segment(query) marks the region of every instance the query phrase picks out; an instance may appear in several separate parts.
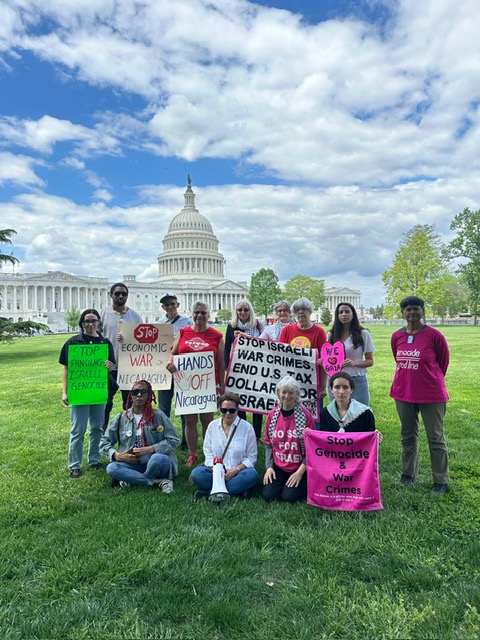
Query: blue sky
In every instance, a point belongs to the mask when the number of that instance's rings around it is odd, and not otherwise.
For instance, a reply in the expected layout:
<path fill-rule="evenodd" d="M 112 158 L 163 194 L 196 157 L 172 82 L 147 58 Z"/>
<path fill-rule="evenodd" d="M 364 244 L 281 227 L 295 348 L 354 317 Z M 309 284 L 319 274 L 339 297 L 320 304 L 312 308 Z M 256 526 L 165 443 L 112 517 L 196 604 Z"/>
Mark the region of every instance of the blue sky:
<path fill-rule="evenodd" d="M 55 269 L 116 279 L 129 272 L 146 281 L 157 277 L 156 260 L 171 218 L 182 209 L 187 174 L 191 175 L 199 209 L 210 220 L 228 263 L 228 277 L 244 282 L 261 267 L 273 267 L 283 282 L 297 273 L 324 278 L 327 286 L 349 286 L 360 289 L 365 306 L 381 303 L 384 296 L 381 274 L 390 266 L 403 233 L 417 223 L 434 224 L 445 242 L 451 238 L 450 221 L 463 207 L 479 208 L 479 161 L 480 47 L 476 31 L 480 10 L 477 1 L 414 0 L 321 0 L 248 2 L 244 0 L 116 0 L 5 0 L 0 7 L 0 227 L 17 229 L 14 251 L 23 273 Z"/>

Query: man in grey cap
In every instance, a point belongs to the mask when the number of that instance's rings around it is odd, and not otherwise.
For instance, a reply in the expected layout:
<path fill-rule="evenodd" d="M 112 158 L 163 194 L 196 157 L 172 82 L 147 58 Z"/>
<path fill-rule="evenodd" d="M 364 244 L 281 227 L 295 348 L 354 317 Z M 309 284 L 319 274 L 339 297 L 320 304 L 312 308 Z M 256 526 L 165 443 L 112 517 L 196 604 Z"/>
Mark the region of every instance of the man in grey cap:
<path fill-rule="evenodd" d="M 184 327 L 192 325 L 192 320 L 185 316 L 181 316 L 178 312 L 179 303 L 176 294 L 166 292 L 160 300 L 162 307 L 166 312 L 166 316 L 158 321 L 159 324 L 171 324 L 173 327 L 173 334 L 175 338 L 179 330 Z M 159 390 L 157 393 L 159 409 L 165 413 L 169 418 L 171 413 L 171 407 L 174 390 L 173 377 L 170 389 L 164 390 Z M 182 414 L 181 418 L 182 430 L 182 436 L 181 449 L 186 451 L 187 447 L 185 436 L 185 418 Z"/>

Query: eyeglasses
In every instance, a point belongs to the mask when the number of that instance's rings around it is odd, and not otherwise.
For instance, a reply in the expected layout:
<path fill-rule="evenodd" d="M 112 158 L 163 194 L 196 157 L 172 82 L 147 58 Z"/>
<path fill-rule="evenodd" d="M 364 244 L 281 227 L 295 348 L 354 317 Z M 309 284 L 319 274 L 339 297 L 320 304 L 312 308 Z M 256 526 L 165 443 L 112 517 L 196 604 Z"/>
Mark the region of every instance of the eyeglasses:
<path fill-rule="evenodd" d="M 147 396 L 149 392 L 147 389 L 134 389 L 130 392 L 132 396 Z"/>
<path fill-rule="evenodd" d="M 128 293 L 125 291 L 116 291 L 111 294 L 115 297 L 128 297 Z"/>
<path fill-rule="evenodd" d="M 195 311 L 194 310 L 193 315 L 197 315 L 206 316 L 207 314 L 207 312 L 205 311 Z"/>
<path fill-rule="evenodd" d="M 226 413 L 232 414 L 236 413 L 238 409 L 236 408 L 225 408 L 221 407 L 219 411 L 223 414 L 228 414 Z"/>
<path fill-rule="evenodd" d="M 238 307 L 237 312 L 249 312 L 249 308 L 239 308 Z"/>
<path fill-rule="evenodd" d="M 277 314 L 284 313 L 288 313 L 290 312 L 286 309 L 277 309 Z"/>
<path fill-rule="evenodd" d="M 97 319 L 84 319 L 83 322 L 85 324 L 94 324 L 100 321 Z"/>

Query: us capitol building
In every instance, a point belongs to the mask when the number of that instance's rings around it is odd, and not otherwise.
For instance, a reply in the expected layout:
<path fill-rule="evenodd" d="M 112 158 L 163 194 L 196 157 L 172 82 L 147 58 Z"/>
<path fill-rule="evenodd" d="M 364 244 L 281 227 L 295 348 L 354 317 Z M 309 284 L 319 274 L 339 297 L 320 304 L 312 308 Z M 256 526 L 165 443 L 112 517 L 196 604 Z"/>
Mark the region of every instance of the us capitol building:
<path fill-rule="evenodd" d="M 218 251 L 219 243 L 207 218 L 198 211 L 195 205 L 195 196 L 188 176 L 188 185 L 184 194 L 185 206 L 172 220 L 163 241 L 163 251 L 158 258 L 159 277 L 151 283 L 138 282 L 135 275 L 125 275 L 117 280 L 126 283 L 130 291 L 128 305 L 141 314 L 145 322 L 155 322 L 165 314 L 159 302 L 164 292 L 172 292 L 176 294 L 180 303 L 179 312 L 188 316 L 194 301 L 205 300 L 210 305 L 212 320 L 218 310 L 225 308 L 233 310 L 239 301 L 248 296 L 248 283 L 239 283 L 225 278 L 224 270 L 225 262 L 223 255 Z M 45 273 L 6 273 L 0 270 L 0 315 L 15 321 L 31 320 L 47 324 L 53 330 L 66 330 L 64 314 L 74 305 L 81 310 L 88 308 L 100 309 L 111 304 L 109 293 L 111 283 L 107 278 L 78 276 L 58 271 L 49 271 Z M 326 307 L 333 311 L 338 301 L 350 302 L 358 309 L 360 305 L 360 291 L 344 288 L 326 288 Z"/>

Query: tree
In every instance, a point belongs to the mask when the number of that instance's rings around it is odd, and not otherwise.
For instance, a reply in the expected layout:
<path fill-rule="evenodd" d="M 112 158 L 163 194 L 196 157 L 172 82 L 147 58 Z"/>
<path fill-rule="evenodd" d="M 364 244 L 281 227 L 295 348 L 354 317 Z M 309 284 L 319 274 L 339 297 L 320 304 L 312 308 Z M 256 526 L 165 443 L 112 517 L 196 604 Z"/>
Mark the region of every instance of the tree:
<path fill-rule="evenodd" d="M 332 321 L 332 315 L 329 309 L 327 308 L 326 308 L 322 310 L 321 319 L 322 324 L 326 325 L 330 325 Z"/>
<path fill-rule="evenodd" d="M 78 327 L 79 320 L 81 315 L 81 311 L 74 305 L 65 313 L 64 318 L 69 329 L 74 329 Z"/>
<path fill-rule="evenodd" d="M 451 316 L 456 316 L 461 312 L 467 310 L 468 304 L 468 292 L 466 287 L 459 278 L 451 274 L 449 274 L 440 278 L 441 292 L 440 296 L 432 306 L 432 312 L 435 317 L 444 318 L 448 314 Z"/>
<path fill-rule="evenodd" d="M 417 225 L 404 233 L 395 257 L 392 267 L 384 272 L 382 277 L 386 290 L 386 297 L 387 313 L 391 315 L 398 313 L 400 300 L 409 295 L 416 295 L 424 299 L 428 309 L 440 300 L 442 292 L 442 278 L 448 274 L 448 267 L 446 260 L 445 246 L 441 241 L 439 236 L 435 231 L 435 225 Z"/>
<path fill-rule="evenodd" d="M 32 321 L 14 322 L 8 319 L 9 318 L 0 317 L 0 342 L 11 342 L 15 338 L 33 336 L 42 331 L 49 330 L 48 326 L 40 323 L 36 323 Z"/>
<path fill-rule="evenodd" d="M 12 229 L 0 229 L 0 244 L 12 245 L 11 236 L 17 232 Z M 8 262 L 12 264 L 18 263 L 18 259 L 13 256 L 13 254 L 6 254 L 0 253 L 0 269 L 1 265 Z"/>
<path fill-rule="evenodd" d="M 480 209 L 472 212 L 469 208 L 465 208 L 464 210 L 456 215 L 451 223 L 450 228 L 457 231 L 456 237 L 449 244 L 448 249 L 450 258 L 455 258 L 466 259 L 465 263 L 460 264 L 458 271 L 469 292 L 469 299 L 473 312 L 475 325 L 477 324 L 478 310 L 480 299 Z"/>
<path fill-rule="evenodd" d="M 324 286 L 324 282 L 323 280 L 297 274 L 286 282 L 284 292 L 286 299 L 293 303 L 297 298 L 306 297 L 311 301 L 315 310 L 319 308 L 321 304 L 325 301 Z"/>
<path fill-rule="evenodd" d="M 278 277 L 272 269 L 261 268 L 259 272 L 252 274 L 249 294 L 249 298 L 254 308 L 255 312 L 260 314 L 266 317 L 268 314 L 272 313 L 275 303 L 281 299 L 282 293 L 279 285 L 279 281 Z"/>
<path fill-rule="evenodd" d="M 225 309 L 220 309 L 216 314 L 216 319 L 219 321 L 228 323 L 231 319 L 232 317 L 232 311 L 227 308 L 223 308 Z"/>

